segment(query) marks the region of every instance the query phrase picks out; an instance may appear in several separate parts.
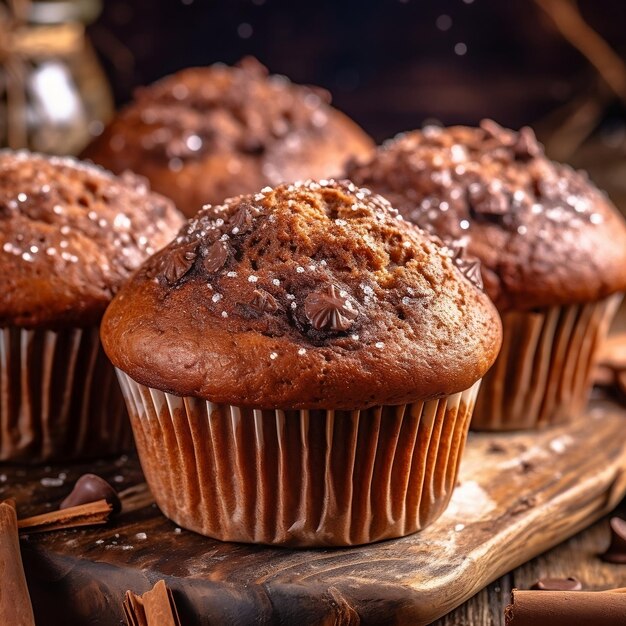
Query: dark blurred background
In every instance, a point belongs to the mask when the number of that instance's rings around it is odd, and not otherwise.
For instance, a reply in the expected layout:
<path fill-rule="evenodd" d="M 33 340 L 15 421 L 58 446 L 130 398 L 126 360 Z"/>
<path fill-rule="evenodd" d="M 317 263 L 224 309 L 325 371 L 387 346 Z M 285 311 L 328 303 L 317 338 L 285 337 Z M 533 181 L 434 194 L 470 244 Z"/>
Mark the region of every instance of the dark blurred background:
<path fill-rule="evenodd" d="M 323 86 L 332 93 L 334 104 L 357 121 L 379 141 L 428 121 L 476 124 L 482 117 L 491 117 L 510 127 L 533 124 L 552 157 L 595 170 L 598 182 L 626 199 L 626 189 L 621 188 L 626 177 L 622 156 L 626 153 L 626 64 L 626 2 L 617 0 L 337 0 L 105 0 L 101 15 L 88 31 L 110 79 L 117 105 L 127 102 L 134 88 L 184 67 L 222 61 L 231 64 L 245 55 L 254 55 L 274 72 L 284 74 L 295 81 Z"/>
<path fill-rule="evenodd" d="M 550 156 L 589 169 L 597 184 L 608 189 L 620 206 L 626 207 L 626 0 L 268 0 L 0 0 L 0 144 L 58 153 L 77 154 L 112 114 L 111 89 L 117 108 L 130 99 L 134 89 L 187 66 L 235 62 L 246 55 L 254 55 L 273 72 L 285 74 L 295 81 L 323 86 L 333 94 L 334 104 L 356 120 L 378 141 L 429 122 L 475 124 L 486 116 L 514 129 L 531 123 Z"/>
<path fill-rule="evenodd" d="M 592 64 L 560 33 L 542 6 L 533 0 L 312 0 L 106 0 L 100 17 L 89 31 L 110 77 L 118 104 L 128 100 L 133 88 L 190 65 L 203 65 L 218 61 L 233 63 L 246 54 L 254 55 L 274 72 L 283 73 L 296 81 L 320 85 L 332 91 L 335 104 L 357 120 L 379 140 L 434 117 L 444 123 L 475 123 L 486 115 L 512 127 L 534 122 L 576 97 L 601 87 L 599 74 Z M 577 4 L 582 18 L 618 53 L 626 53 L 626 2 L 619 0 L 582 0 Z M 575 2 L 548 2 L 555 8 Z"/>

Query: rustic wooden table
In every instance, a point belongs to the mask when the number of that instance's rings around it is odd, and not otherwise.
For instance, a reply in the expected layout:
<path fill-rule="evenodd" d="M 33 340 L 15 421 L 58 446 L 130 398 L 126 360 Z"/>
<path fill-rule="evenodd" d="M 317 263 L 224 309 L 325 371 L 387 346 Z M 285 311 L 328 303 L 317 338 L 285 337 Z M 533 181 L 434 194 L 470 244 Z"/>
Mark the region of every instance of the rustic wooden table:
<path fill-rule="evenodd" d="M 38 625 L 96 624 L 106 626 L 123 623 L 122 600 L 127 589 L 143 594 L 160 578 L 171 588 L 184 624 L 203 626 L 222 624 L 335 624 L 344 626 L 398 624 L 425 625 L 465 601 L 490 581 L 590 525 L 615 507 L 626 494 L 626 442 L 623 438 L 626 411 L 613 402 L 599 400 L 591 404 L 586 415 L 573 423 L 534 433 L 470 435 L 457 486 L 448 510 L 426 530 L 402 539 L 347 549 L 294 550 L 223 543 L 182 530 L 160 514 L 145 483 L 137 460 L 131 456 L 80 465 L 40 467 L 3 466 L 0 476 L 0 497 L 14 497 L 22 517 L 56 508 L 80 474 L 90 470 L 117 484 L 123 503 L 122 513 L 105 526 L 27 535 L 22 540 L 22 556 Z M 438 622 L 438 626 L 499 624 L 512 586 L 527 588 L 539 576 L 577 575 L 590 588 L 621 586 L 619 567 L 605 565 L 593 556 L 606 547 L 606 524 L 582 542 L 555 559 L 552 552 L 514 571 Z M 588 450 L 602 450 L 602 456 L 590 454 Z"/>
<path fill-rule="evenodd" d="M 581 580 L 585 589 L 596 590 L 622 587 L 626 585 L 626 565 L 616 565 L 605 563 L 596 556 L 607 548 L 610 534 L 607 517 L 558 546 L 510 572 L 485 588 L 464 604 L 444 617 L 434 622 L 432 626 L 505 626 L 504 610 L 510 599 L 510 593 L 513 588 L 528 589 L 538 578 L 549 577 L 564 577 L 573 576 Z M 625 499 L 613 514 L 626 518 L 626 501 Z"/>
<path fill-rule="evenodd" d="M 608 546 L 610 534 L 608 523 L 610 515 L 556 547 L 519 567 L 489 585 L 465 603 L 444 617 L 434 622 L 432 626 L 504 626 L 504 610 L 510 599 L 510 593 L 513 588 L 527 589 L 540 577 L 563 577 L 574 576 L 582 582 L 585 589 L 596 590 L 621 587 L 626 586 L 626 565 L 616 565 L 605 563 L 596 556 Z M 626 333 L 626 303 L 624 303 L 614 323 L 613 333 Z M 626 518 L 626 498 L 613 514 Z"/>
<path fill-rule="evenodd" d="M 15 498 L 19 514 L 25 516 L 56 508 L 80 474 L 91 470 L 113 482 L 122 493 L 123 512 L 105 526 L 23 536 L 22 553 L 36 617 L 40 626 L 65 626 L 69 623 L 109 626 L 123 623 L 121 602 L 127 589 L 141 594 L 162 578 L 171 589 L 185 624 L 339 624 L 343 626 L 397 624 L 426 624 L 456 606 L 448 615 L 435 622 L 435 626 L 504 626 L 503 612 L 513 587 L 528 589 L 537 578 L 576 576 L 588 590 L 626 586 L 626 566 L 605 564 L 596 556 L 608 546 L 609 532 L 606 516 L 626 495 L 626 409 L 614 400 L 596 398 L 578 420 L 552 429 L 530 433 L 471 434 L 464 456 L 457 489 L 446 512 L 422 533 L 397 540 L 341 550 L 295 550 L 222 543 L 179 529 L 160 514 L 145 483 L 137 460 L 131 456 L 68 467 L 1 467 L 0 496 Z M 509 570 L 495 582 L 483 587 L 491 580 Z M 570 535 L 569 541 L 548 550 Z M 626 518 L 626 499 L 621 512 Z"/>

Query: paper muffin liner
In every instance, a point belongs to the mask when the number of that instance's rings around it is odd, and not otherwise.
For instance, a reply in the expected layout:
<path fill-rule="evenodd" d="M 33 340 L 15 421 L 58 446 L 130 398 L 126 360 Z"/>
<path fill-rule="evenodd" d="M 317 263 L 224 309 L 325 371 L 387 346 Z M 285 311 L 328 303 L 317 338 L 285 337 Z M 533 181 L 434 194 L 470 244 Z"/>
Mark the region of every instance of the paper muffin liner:
<path fill-rule="evenodd" d="M 72 328 L 58 331 L 11 327 L 0 329 L 0 461 L 37 463 L 51 461 L 61 461 L 109 455 L 133 449 L 132 434 L 121 392 L 115 378 L 114 370 L 101 348 L 98 328 Z"/>
<path fill-rule="evenodd" d="M 180 397 L 138 384 L 125 373 L 118 371 L 145 476 L 161 511 L 180 526 L 225 541 L 296 546 L 351 546 L 406 535 L 422 529 L 442 513 L 452 495 L 480 380 L 470 389 L 446 398 L 407 405 L 377 407 L 359 411 L 307 410 L 257 410 L 217 404 L 192 397 Z"/>
<path fill-rule="evenodd" d="M 471 429 L 497 431 L 539 428 L 572 420 L 581 414 L 587 402 L 592 383 L 593 370 L 599 347 L 606 336 L 611 322 L 623 297 L 619 294 L 594 303 L 548 308 L 540 312 L 510 312 L 503 315 L 503 342 L 501 351 L 494 365 L 484 378 L 471 423 Z"/>

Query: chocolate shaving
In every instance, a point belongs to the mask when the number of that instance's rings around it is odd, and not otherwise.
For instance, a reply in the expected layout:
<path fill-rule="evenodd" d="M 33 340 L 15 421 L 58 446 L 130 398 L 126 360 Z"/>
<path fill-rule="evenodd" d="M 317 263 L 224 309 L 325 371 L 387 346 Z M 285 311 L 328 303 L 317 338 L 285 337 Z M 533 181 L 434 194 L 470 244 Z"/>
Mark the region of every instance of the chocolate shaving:
<path fill-rule="evenodd" d="M 572 591 L 516 590 L 512 591 L 512 602 L 505 610 L 505 622 L 507 626 L 572 626 L 576 625 L 611 626 L 623 626 L 626 613 L 626 588 L 598 592 Z"/>
<path fill-rule="evenodd" d="M 182 278 L 191 268 L 197 256 L 197 249 L 198 245 L 195 241 L 188 244 L 179 246 L 173 250 L 166 251 L 162 259 L 160 271 L 162 276 L 166 279 L 168 283 L 173 284 Z"/>
<path fill-rule="evenodd" d="M 260 312 L 274 312 L 278 309 L 278 305 L 274 297 L 269 293 L 262 289 L 258 289 L 253 292 L 253 298 L 250 304 L 251 307 Z"/>
<path fill-rule="evenodd" d="M 601 555 L 602 560 L 612 563 L 622 564 L 626 563 L 626 521 L 618 517 L 614 517 L 610 519 L 611 537 L 610 545 L 605 553 Z"/>
<path fill-rule="evenodd" d="M 229 219 L 227 227 L 233 235 L 239 235 L 248 231 L 252 226 L 252 216 L 250 211 L 251 207 L 245 204 L 240 206 L 237 212 Z"/>
<path fill-rule="evenodd" d="M 205 270 L 210 273 L 215 273 L 224 266 L 231 252 L 230 246 L 225 241 L 215 241 L 208 249 L 205 257 L 203 263 Z"/>
<path fill-rule="evenodd" d="M 535 590 L 552 591 L 582 591 L 582 583 L 574 577 L 568 577 L 566 578 L 546 578 L 537 580 L 532 586 L 531 589 Z"/>
<path fill-rule="evenodd" d="M 104 479 L 94 474 L 88 473 L 80 477 L 76 482 L 72 491 L 61 503 L 59 508 L 62 510 L 79 505 L 98 501 L 104 499 L 111 505 L 113 514 L 121 512 L 121 501 L 115 489 Z"/>
<path fill-rule="evenodd" d="M 0 624 L 20 626 L 35 626 L 34 616 L 24 572 L 19 543 L 17 518 L 14 503 L 10 501 L 0 502 Z"/>
<path fill-rule="evenodd" d="M 541 155 L 543 152 L 541 145 L 537 141 L 534 131 L 530 127 L 526 126 L 521 128 L 518 134 L 517 140 L 513 147 L 513 150 L 516 157 L 521 160 L 527 160 Z"/>
<path fill-rule="evenodd" d="M 305 314 L 311 324 L 315 330 L 327 330 L 343 332 L 347 330 L 351 327 L 358 315 L 357 309 L 347 297 L 341 296 L 335 285 L 332 284 L 320 291 L 309 293 L 305 300 L 304 307 Z"/>
<path fill-rule="evenodd" d="M 113 508 L 106 500 L 102 499 L 97 501 L 68 508 L 62 510 L 54 511 L 18 520 L 18 527 L 20 531 L 26 531 L 30 534 L 35 533 L 105 524 L 108 520 Z"/>
<path fill-rule="evenodd" d="M 465 245 L 459 242 L 455 242 L 447 245 L 452 248 L 452 261 L 462 274 L 479 289 L 483 290 L 483 284 L 480 261 L 475 257 L 467 256 Z"/>
<path fill-rule="evenodd" d="M 164 580 L 159 580 L 151 590 L 140 596 L 130 591 L 126 591 L 123 607 L 128 626 L 182 626 L 171 591 L 166 585 Z"/>

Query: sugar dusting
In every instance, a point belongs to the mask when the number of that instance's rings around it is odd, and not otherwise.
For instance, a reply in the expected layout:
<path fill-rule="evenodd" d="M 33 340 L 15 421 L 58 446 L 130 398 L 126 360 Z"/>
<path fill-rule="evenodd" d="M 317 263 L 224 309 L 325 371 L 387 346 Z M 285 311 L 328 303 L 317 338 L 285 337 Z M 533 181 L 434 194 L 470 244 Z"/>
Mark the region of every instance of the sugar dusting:
<path fill-rule="evenodd" d="M 489 513 L 496 509 L 496 504 L 476 481 L 466 481 L 458 486 L 454 491 L 448 508 L 445 515 L 450 518 L 459 519 L 463 519 L 466 523 L 479 521 L 487 517 Z"/>

